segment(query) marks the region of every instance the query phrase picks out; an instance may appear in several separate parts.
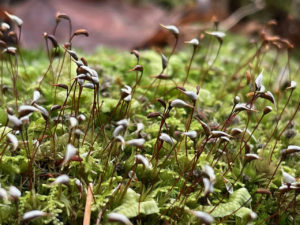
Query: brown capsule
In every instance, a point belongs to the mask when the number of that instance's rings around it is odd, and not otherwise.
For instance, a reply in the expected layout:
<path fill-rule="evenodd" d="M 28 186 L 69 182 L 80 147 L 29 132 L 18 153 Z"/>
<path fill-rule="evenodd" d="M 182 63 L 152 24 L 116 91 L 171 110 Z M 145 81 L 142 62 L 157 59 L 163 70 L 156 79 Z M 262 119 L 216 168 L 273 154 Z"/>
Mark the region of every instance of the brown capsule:
<path fill-rule="evenodd" d="M 272 111 L 272 107 L 270 106 L 266 106 L 263 111 L 264 116 L 265 115 L 271 112 Z"/>
<path fill-rule="evenodd" d="M 245 146 L 245 154 L 246 154 L 250 153 L 251 149 L 251 148 L 250 144 L 246 143 Z"/>
<path fill-rule="evenodd" d="M 271 193 L 268 189 L 262 188 L 258 188 L 256 191 L 256 193 L 262 194 L 271 195 Z"/>
<path fill-rule="evenodd" d="M 108 214 L 107 217 L 109 222 L 117 222 L 121 224 L 128 225 L 133 225 L 127 217 L 122 214 L 117 213 L 113 212 L 112 212 Z M 130 172 L 132 172 L 131 170 Z"/>
<path fill-rule="evenodd" d="M 146 157 L 140 154 L 136 154 L 138 155 L 135 155 L 137 165 L 139 162 L 139 164 L 143 164 L 143 166 L 149 169 L 152 169 L 152 165 Z"/>
<path fill-rule="evenodd" d="M 67 48 L 67 51 L 73 59 L 77 61 L 78 59 L 78 57 L 75 51 L 69 50 Z"/>
<path fill-rule="evenodd" d="M 84 160 L 80 157 L 81 156 L 75 155 L 71 157 L 69 161 L 69 162 L 74 161 L 80 162 Z"/>
<path fill-rule="evenodd" d="M 220 44 L 220 46 L 223 42 L 223 38 L 225 37 L 225 33 L 224 32 L 216 31 L 212 31 L 210 32 L 206 32 L 206 34 L 210 35 L 216 38 Z"/>
<path fill-rule="evenodd" d="M 88 66 L 88 64 L 87 60 L 83 57 L 81 57 L 81 59 L 82 63 L 86 66 Z"/>
<path fill-rule="evenodd" d="M 135 67 L 129 70 L 130 72 L 133 71 L 138 71 L 142 72 L 143 71 L 143 67 L 140 65 L 136 65 Z"/>
<path fill-rule="evenodd" d="M 92 83 L 85 83 L 82 85 L 80 86 L 82 87 L 94 90 L 95 89 L 95 85 Z"/>
<path fill-rule="evenodd" d="M 287 89 L 292 89 L 292 90 L 296 88 L 297 84 L 295 81 L 291 81 L 290 84 L 286 89 L 289 90 Z"/>
<path fill-rule="evenodd" d="M 58 12 L 56 15 L 56 22 L 59 22 L 61 18 L 62 19 L 65 19 L 70 21 L 71 20 L 69 16 L 63 13 Z"/>
<path fill-rule="evenodd" d="M 214 222 L 214 218 L 209 214 L 205 212 L 199 211 L 190 210 L 190 214 L 194 215 L 200 222 L 200 224 L 209 225 L 210 225 Z"/>
<path fill-rule="evenodd" d="M 32 106 L 28 105 L 23 105 L 19 107 L 18 112 L 20 118 L 24 116 L 28 116 L 27 115 L 32 113 L 38 111 L 38 109 Z"/>
<path fill-rule="evenodd" d="M 260 157 L 256 154 L 251 153 L 247 153 L 246 155 L 245 153 L 245 162 L 248 163 L 254 160 L 260 159 L 258 158 Z"/>
<path fill-rule="evenodd" d="M 157 100 L 165 109 L 166 107 L 166 103 L 163 99 L 159 98 Z"/>
<path fill-rule="evenodd" d="M 262 70 L 255 80 L 255 87 L 256 91 L 262 92 L 262 89 L 264 89 L 263 82 L 263 72 Z"/>
<path fill-rule="evenodd" d="M 72 44 L 69 42 L 65 42 L 64 47 L 66 49 L 71 49 Z"/>
<path fill-rule="evenodd" d="M 7 143 L 11 144 L 11 145 L 13 149 L 13 151 L 17 149 L 18 145 L 18 141 L 17 137 L 13 134 L 12 133 L 8 133 L 7 136 Z"/>
<path fill-rule="evenodd" d="M 36 218 L 42 217 L 45 216 L 49 216 L 50 214 L 43 212 L 39 210 L 31 210 L 33 211 L 29 211 L 23 214 L 22 221 L 25 222 L 32 220 Z"/>
<path fill-rule="evenodd" d="M 38 106 L 35 102 L 34 104 L 34 108 L 35 106 L 40 112 L 44 119 L 47 120 L 49 119 L 49 114 L 47 110 L 43 107 L 39 105 Z"/>
<path fill-rule="evenodd" d="M 170 78 L 170 76 L 165 74 L 160 74 L 152 77 L 156 79 L 166 80 Z"/>
<path fill-rule="evenodd" d="M 61 105 L 53 105 L 50 109 L 51 112 L 57 110 L 61 108 Z"/>
<path fill-rule="evenodd" d="M 285 157 L 290 154 L 297 153 L 295 152 L 300 152 L 300 146 L 293 145 L 289 145 L 287 149 L 285 149 L 281 150 L 281 153 L 283 157 Z"/>
<path fill-rule="evenodd" d="M 234 101 L 234 103 L 235 105 L 239 103 L 240 101 L 240 97 L 239 96 L 235 96 Z"/>
<path fill-rule="evenodd" d="M 242 133 L 242 130 L 239 128 L 234 128 L 232 129 L 230 134 L 233 136 L 236 136 Z"/>
<path fill-rule="evenodd" d="M 247 69 L 246 73 L 247 85 L 249 85 L 251 80 L 251 75 L 249 71 Z"/>
<path fill-rule="evenodd" d="M 174 131 L 174 137 L 177 138 L 181 137 L 182 133 L 181 131 Z"/>
<path fill-rule="evenodd" d="M 160 116 L 160 113 L 156 112 L 152 112 L 148 114 L 147 117 L 148 118 L 154 118 Z"/>
<path fill-rule="evenodd" d="M 86 73 L 86 70 L 84 69 L 80 66 L 78 66 L 76 70 L 77 75 Z"/>
<path fill-rule="evenodd" d="M 14 113 L 14 109 L 10 107 L 7 107 L 6 110 L 9 115 L 13 115 Z"/>
<path fill-rule="evenodd" d="M 61 88 L 66 89 L 68 90 L 68 86 L 64 84 L 53 84 L 53 86 L 56 86 Z"/>
<path fill-rule="evenodd" d="M 2 22 L 0 27 L 1 31 L 5 32 L 6 31 L 10 29 L 10 25 L 4 22 Z"/>
<path fill-rule="evenodd" d="M 127 97 L 129 94 L 130 96 L 130 94 L 123 92 L 121 92 L 121 99 L 123 99 Z"/>
<path fill-rule="evenodd" d="M 57 48 L 59 46 L 57 41 L 55 37 L 55 36 L 50 34 L 50 36 L 48 33 L 47 37 L 51 42 L 54 48 Z"/>
<path fill-rule="evenodd" d="M 130 53 L 135 55 L 138 61 L 139 61 L 139 56 L 140 58 L 139 52 L 136 50 L 132 50 Z"/>
<path fill-rule="evenodd" d="M 161 52 L 162 62 L 162 67 L 164 71 L 168 65 L 168 60 L 166 56 L 162 53 Z"/>
<path fill-rule="evenodd" d="M 238 113 L 242 111 L 253 112 L 257 112 L 257 110 L 255 110 L 255 106 L 254 105 L 250 106 L 247 105 L 247 103 L 240 103 L 236 104 L 234 109 L 233 111 L 234 113 Z"/>
<path fill-rule="evenodd" d="M 194 50 L 199 46 L 199 40 L 197 38 L 193 38 L 193 39 L 189 41 L 185 41 L 184 43 L 188 44 L 193 46 Z"/>
<path fill-rule="evenodd" d="M 205 134 L 207 137 L 210 136 L 211 132 L 211 129 L 210 128 L 206 123 L 199 119 L 198 121 L 199 121 L 205 133 Z"/>
<path fill-rule="evenodd" d="M 74 135 L 78 140 L 82 134 L 83 136 L 84 134 L 80 129 L 75 129 L 74 134 Z"/>
<path fill-rule="evenodd" d="M 77 117 L 78 122 L 80 123 L 86 120 L 86 116 L 83 114 L 79 114 Z"/>
<path fill-rule="evenodd" d="M 283 185 L 279 187 L 279 192 L 280 190 L 281 194 L 285 193 L 291 190 L 290 186 L 286 185 Z"/>
<path fill-rule="evenodd" d="M 161 26 L 171 32 L 175 37 L 177 40 L 179 33 L 179 31 L 177 27 L 173 25 L 166 25 L 160 24 Z"/>
<path fill-rule="evenodd" d="M 232 137 L 230 135 L 225 132 L 217 130 L 213 130 L 212 132 L 211 130 L 211 134 L 213 138 L 219 138 L 224 136 L 227 137 Z"/>
<path fill-rule="evenodd" d="M 87 37 L 89 36 L 89 32 L 88 34 L 87 30 L 83 29 L 79 29 L 74 32 L 74 36 L 83 35 Z"/>
<path fill-rule="evenodd" d="M 20 119 L 13 115 L 7 114 L 9 124 L 11 124 L 13 128 L 21 128 L 22 124 L 22 121 Z"/>
<path fill-rule="evenodd" d="M 185 91 L 187 90 L 183 87 L 178 86 L 175 88 L 181 91 Z"/>
<path fill-rule="evenodd" d="M 267 93 L 262 93 L 260 96 L 260 97 L 268 100 L 272 103 L 275 104 L 276 100 L 275 102 L 275 97 L 273 95 L 270 91 L 265 92 Z"/>
<path fill-rule="evenodd" d="M 4 49 L 4 53 L 5 52 L 8 54 L 15 55 L 17 53 L 17 49 L 14 47 L 6 47 L 8 48 Z"/>

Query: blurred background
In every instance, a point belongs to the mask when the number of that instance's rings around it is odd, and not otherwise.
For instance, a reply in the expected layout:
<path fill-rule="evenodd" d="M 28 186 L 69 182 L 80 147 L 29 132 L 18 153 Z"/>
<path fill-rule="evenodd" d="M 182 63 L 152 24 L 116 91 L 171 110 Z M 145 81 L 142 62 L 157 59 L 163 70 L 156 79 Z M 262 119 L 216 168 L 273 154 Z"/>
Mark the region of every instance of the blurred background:
<path fill-rule="evenodd" d="M 3 12 L 5 10 L 22 18 L 24 22 L 21 40 L 23 46 L 27 48 L 37 48 L 43 45 L 43 32 L 51 33 L 55 25 L 55 16 L 57 12 L 65 13 L 71 17 L 73 29 L 83 28 L 89 31 L 90 37 L 76 39 L 73 45 L 87 51 L 93 51 L 97 46 L 102 45 L 121 49 L 146 48 L 154 46 L 164 46 L 168 41 L 167 33 L 160 28 L 159 24 L 173 24 L 179 27 L 182 39 L 187 40 L 199 35 L 204 30 L 212 27 L 212 23 L 217 23 L 220 30 L 230 31 L 249 36 L 258 35 L 268 21 L 275 20 L 277 25 L 272 26 L 272 33 L 288 39 L 298 48 L 300 47 L 300 0 L 184 0 L 71 0 L 0 0 L 0 21 L 10 22 Z M 57 32 L 57 38 L 62 41 L 68 35 L 64 34 L 68 28 L 67 22 L 62 22 Z"/>

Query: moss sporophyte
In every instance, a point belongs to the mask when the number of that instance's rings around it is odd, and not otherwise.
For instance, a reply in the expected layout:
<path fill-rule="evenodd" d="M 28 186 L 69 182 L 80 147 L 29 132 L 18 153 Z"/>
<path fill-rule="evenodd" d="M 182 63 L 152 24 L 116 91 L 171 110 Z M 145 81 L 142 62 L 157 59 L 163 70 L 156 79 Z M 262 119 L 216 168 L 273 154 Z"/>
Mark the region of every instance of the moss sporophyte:
<path fill-rule="evenodd" d="M 300 184 L 299 156 L 300 152 L 299 131 L 300 118 L 297 114 L 300 106 L 299 75 L 299 63 L 290 57 L 294 47 L 288 40 L 269 34 L 264 28 L 254 42 L 249 43 L 246 39 L 218 29 L 216 21 L 213 25 L 189 41 L 182 40 L 181 26 L 162 25 L 162 29 L 170 35 L 171 46 L 160 50 L 133 50 L 126 52 L 100 47 L 93 55 L 88 55 L 76 49 L 72 42 L 75 37 L 86 40 L 91 32 L 84 29 L 73 30 L 71 17 L 63 13 L 57 13 L 54 30 L 44 33 L 45 51 L 30 51 L 20 48 L 20 39 L 23 22 L 19 17 L 6 13 L 11 23 L 18 27 L 14 32 L 8 23 L 1 22 L 0 31 L 4 34 L 11 32 L 15 46 L 1 38 L 0 72 L 1 76 L 0 103 L 0 224 L 109 224 L 115 222 L 125 224 L 300 224 L 299 198 Z M 67 42 L 61 44 L 56 37 L 57 30 L 63 20 L 70 26 L 64 32 Z"/>

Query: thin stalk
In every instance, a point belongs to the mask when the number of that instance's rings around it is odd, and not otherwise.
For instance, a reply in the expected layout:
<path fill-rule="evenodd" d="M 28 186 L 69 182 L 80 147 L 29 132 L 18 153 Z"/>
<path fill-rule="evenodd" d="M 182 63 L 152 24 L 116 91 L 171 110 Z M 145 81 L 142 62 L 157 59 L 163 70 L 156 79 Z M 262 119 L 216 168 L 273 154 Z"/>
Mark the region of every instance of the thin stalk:
<path fill-rule="evenodd" d="M 193 52 L 188 66 L 187 73 L 185 79 L 183 83 L 183 88 L 188 79 L 191 67 L 195 54 L 197 50 L 197 46 L 194 46 L 193 48 Z"/>
<path fill-rule="evenodd" d="M 241 70 L 255 59 L 255 57 L 257 57 L 260 53 L 262 49 L 262 48 L 264 45 L 264 43 L 262 43 L 255 53 L 249 58 L 246 62 L 239 66 L 233 74 L 231 78 L 231 80 L 235 80 L 234 79 Z"/>
<path fill-rule="evenodd" d="M 280 140 L 280 138 L 284 132 L 290 125 L 294 119 L 300 107 L 300 99 L 298 103 L 298 104 L 292 116 L 289 120 L 289 121 L 286 125 L 282 130 L 276 139 L 274 146 L 270 154 L 269 159 L 269 163 L 271 162 L 272 158 L 272 156 L 279 140 Z"/>
<path fill-rule="evenodd" d="M 207 72 L 211 69 L 218 57 L 222 46 L 222 42 L 220 42 L 219 45 L 216 55 L 214 59 L 210 65 L 207 71 Z"/>
<path fill-rule="evenodd" d="M 9 143 L 7 142 L 2 151 L 0 155 L 0 163 L 2 163 L 2 158 L 6 150 L 9 145 Z"/>

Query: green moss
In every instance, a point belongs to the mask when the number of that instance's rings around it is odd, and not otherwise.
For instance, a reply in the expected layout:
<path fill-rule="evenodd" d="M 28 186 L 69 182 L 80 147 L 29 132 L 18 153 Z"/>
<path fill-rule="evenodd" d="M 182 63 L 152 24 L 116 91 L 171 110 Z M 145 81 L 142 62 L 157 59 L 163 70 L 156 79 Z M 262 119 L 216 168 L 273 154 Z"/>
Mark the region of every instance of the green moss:
<path fill-rule="evenodd" d="M 84 214 L 87 184 L 92 183 L 94 200 L 92 206 L 91 223 L 95 224 L 100 211 L 103 213 L 102 219 L 106 224 L 108 212 L 118 212 L 130 218 L 133 223 L 142 224 L 157 224 L 177 221 L 178 224 L 198 224 L 196 218 L 190 215 L 191 210 L 210 211 L 223 199 L 212 213 L 218 223 L 225 217 L 230 216 L 222 224 L 246 224 L 249 214 L 258 200 L 256 192 L 257 188 L 265 187 L 275 170 L 281 156 L 280 151 L 290 145 L 299 145 L 299 131 L 300 117 L 296 116 L 288 129 L 296 133 L 294 137 L 279 136 L 296 110 L 300 93 L 299 88 L 295 89 L 278 125 L 278 129 L 267 143 L 276 125 L 276 121 L 287 101 L 290 91 L 280 87 L 276 89 L 277 76 L 286 66 L 287 59 L 285 52 L 279 52 L 279 57 L 274 65 L 275 50 L 271 48 L 270 52 L 264 52 L 262 58 L 252 60 L 252 70 L 247 64 L 236 74 L 238 67 L 246 62 L 256 52 L 256 47 L 248 44 L 244 38 L 227 34 L 219 55 L 213 66 L 207 64 L 215 57 L 217 45 L 215 40 L 206 57 L 205 54 L 210 40 L 204 38 L 192 64 L 189 78 L 185 86 L 187 90 L 196 92 L 196 86 L 200 86 L 200 90 L 189 129 L 197 132 L 196 140 L 184 139 L 177 131 L 184 132 L 187 128 L 192 109 L 187 107 L 183 108 L 173 108 L 166 114 L 171 100 L 181 99 L 193 106 L 192 100 L 177 90 L 174 85 L 182 86 L 186 75 L 186 69 L 191 57 L 191 48 L 187 47 L 177 51 L 171 58 L 168 66 L 164 73 L 170 76 L 170 79 L 154 81 L 153 76 L 161 73 L 161 55 L 153 50 L 140 51 L 140 64 L 144 67 L 143 76 L 129 103 L 121 99 L 121 89 L 126 85 L 134 87 L 138 73 L 128 71 L 135 66 L 136 58 L 129 53 L 107 48 L 100 48 L 92 55 L 77 51 L 78 55 L 86 58 L 90 67 L 96 70 L 99 76 L 100 92 L 95 95 L 100 98 L 96 109 L 93 113 L 94 90 L 84 88 L 78 101 L 79 86 L 73 86 L 70 92 L 53 84 L 66 84 L 70 90 L 76 74 L 75 62 L 65 61 L 59 79 L 57 75 L 62 61 L 61 57 L 54 58 L 52 70 L 45 74 L 50 63 L 43 51 L 22 51 L 26 69 L 20 64 L 17 86 L 19 96 L 18 104 L 32 105 L 33 90 L 39 90 L 42 97 L 36 102 L 50 112 L 48 124 L 40 112 L 34 112 L 30 117 L 30 126 L 24 126 L 20 133 L 13 131 L 12 125 L 4 129 L 7 118 L 6 107 L 14 108 L 14 114 L 18 116 L 13 89 L 12 78 L 4 67 L 3 83 L 9 87 L 7 92 L 1 93 L 0 124 L 0 152 L 7 146 L 1 158 L 0 171 L 0 186 L 7 190 L 11 184 L 17 187 L 22 191 L 18 208 L 10 197 L 7 201 L 0 199 L 0 224 L 15 224 L 15 220 L 10 215 L 17 215 L 19 225 L 25 212 L 36 209 L 51 213 L 49 217 L 34 219 L 32 224 L 81 224 Z M 262 199 L 261 203 L 256 209 L 259 218 L 252 223 L 259 223 L 276 212 L 279 195 L 278 189 L 282 180 L 281 169 L 296 177 L 300 177 L 299 156 L 285 158 L 268 187 L 274 195 Z M 256 85 L 252 82 L 263 69 L 263 85 L 276 97 L 276 106 L 266 99 L 258 98 L 255 102 L 256 112 L 239 112 L 229 124 L 224 125 L 233 108 L 233 97 L 238 95 L 242 102 L 249 102 L 251 93 Z M 211 129 L 222 130 L 229 134 L 233 128 L 248 129 L 243 139 L 250 145 L 250 152 L 260 155 L 260 160 L 245 164 L 245 150 L 242 135 L 230 138 L 228 145 L 219 139 L 207 138 L 202 126 L 196 117 L 209 125 Z M 204 196 L 203 178 L 209 178 L 202 168 L 207 164 L 213 166 L 215 174 L 214 192 Z M 117 121 L 125 118 L 129 119 L 129 125 L 119 133 L 126 140 L 123 146 L 118 138 L 113 136 Z M 70 116 L 74 117 L 76 113 L 85 115 L 86 119 L 75 126 L 83 133 L 74 135 L 75 129 L 70 129 Z M 68 143 L 74 145 L 78 153 L 73 161 L 63 163 Z M 291 58 L 289 76 L 299 84 L 300 81 L 295 72 L 299 65 L 297 61 Z M 67 174 L 70 178 L 69 185 L 56 185 L 52 183 L 59 174 Z M 13 151 L 11 143 L 7 141 L 6 132 L 12 133 L 18 138 L 19 147 Z M 127 140 L 144 138 L 145 142 L 142 149 L 128 144 Z M 266 105 L 272 105 L 273 111 L 264 117 L 256 129 L 258 122 Z M 175 139 L 173 145 L 160 140 L 161 131 Z M 145 156 L 151 164 L 148 168 L 135 158 L 136 153 Z M 64 105 L 67 94 L 69 95 L 63 110 L 49 111 L 54 104 Z M 229 194 L 225 185 L 225 180 L 234 184 L 234 194 Z M 246 70 L 251 71 L 252 79 L 248 85 L 245 74 Z M 147 118 L 148 113 L 159 112 L 161 115 L 155 118 Z M 57 125 L 52 119 L 60 115 L 63 121 Z M 142 131 L 136 132 L 138 122 L 145 126 Z M 166 103 L 166 110 L 156 99 L 162 98 Z M 285 195 L 290 202 L 294 195 L 290 192 Z M 293 213 L 291 208 L 285 213 L 292 219 Z M 74 182 L 78 178 L 82 184 L 82 189 Z M 269 157 L 274 147 L 274 152 L 271 163 Z M 161 116 L 165 116 L 165 123 L 161 123 Z M 44 79 L 39 87 L 39 80 L 45 75 Z M 199 156 L 198 162 L 194 162 L 195 157 Z M 164 51 L 168 57 L 169 48 Z M 244 164 L 243 174 L 239 175 Z M 252 200 L 246 203 L 250 195 Z M 242 154 L 235 157 L 240 150 Z M 232 164 L 229 168 L 228 159 Z M 288 206 L 284 201 L 282 206 Z"/>

